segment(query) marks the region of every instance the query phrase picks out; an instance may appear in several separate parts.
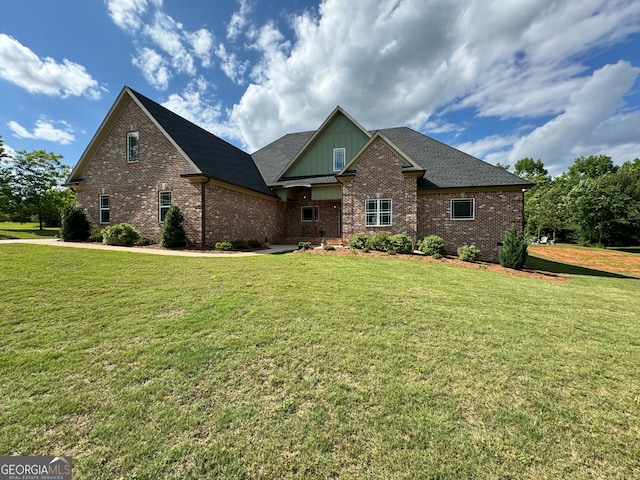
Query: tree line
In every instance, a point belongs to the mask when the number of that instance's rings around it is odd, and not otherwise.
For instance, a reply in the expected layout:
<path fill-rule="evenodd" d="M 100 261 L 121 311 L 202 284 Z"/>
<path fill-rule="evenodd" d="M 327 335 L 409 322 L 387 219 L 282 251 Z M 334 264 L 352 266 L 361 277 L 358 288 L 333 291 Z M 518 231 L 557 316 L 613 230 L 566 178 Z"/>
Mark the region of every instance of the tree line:
<path fill-rule="evenodd" d="M 61 163 L 62 156 L 45 150 L 37 150 L 30 152 L 22 150 L 11 156 L 7 155 L 2 138 L 0 136 L 0 221 L 13 221 L 22 223 L 36 219 L 41 230 L 45 227 L 59 227 L 61 223 L 61 213 L 66 206 L 73 204 L 75 198 L 70 190 L 62 188 L 60 184 L 68 177 L 70 170 L 68 166 Z"/>
<path fill-rule="evenodd" d="M 619 166 L 614 165 L 611 158 L 605 155 L 578 157 L 566 172 L 552 178 L 540 159 L 524 158 L 516 162 L 514 173 L 536 184 L 525 193 L 525 234 L 529 239 L 544 236 L 562 241 L 576 242 L 587 245 L 618 246 L 638 245 L 640 241 L 640 159 L 636 158 Z"/>

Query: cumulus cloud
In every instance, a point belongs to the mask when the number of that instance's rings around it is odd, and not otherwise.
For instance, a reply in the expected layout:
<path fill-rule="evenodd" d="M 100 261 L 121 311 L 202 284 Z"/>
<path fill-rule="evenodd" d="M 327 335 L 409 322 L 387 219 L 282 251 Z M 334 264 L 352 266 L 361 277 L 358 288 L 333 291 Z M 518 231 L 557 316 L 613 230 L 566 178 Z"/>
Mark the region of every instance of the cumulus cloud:
<path fill-rule="evenodd" d="M 0 77 L 13 83 L 31 93 L 36 93 L 65 98 L 73 96 L 84 96 L 91 99 L 100 99 L 105 89 L 87 72 L 84 66 L 65 59 L 60 63 L 49 57 L 41 58 L 31 50 L 12 37 L 5 34 L 0 34 Z"/>
<path fill-rule="evenodd" d="M 508 159 L 514 162 L 525 156 L 544 159 L 553 159 L 551 163 L 544 162 L 552 175 L 559 173 L 578 156 L 605 153 L 596 148 L 602 146 L 609 145 L 612 137 L 616 136 L 616 143 L 631 141 L 637 144 L 637 127 L 632 131 L 629 120 L 633 121 L 638 118 L 638 111 L 631 115 L 615 115 L 617 110 L 624 105 L 624 96 L 635 82 L 640 72 L 640 68 L 631 66 L 628 62 L 621 61 L 613 65 L 607 65 L 594 72 L 585 84 L 570 95 L 568 104 L 563 113 L 516 141 Z M 621 131 L 621 121 L 628 126 Z"/>
<path fill-rule="evenodd" d="M 140 69 L 148 83 L 158 89 L 163 90 L 167 89 L 170 78 L 173 76 L 169 70 L 168 62 L 159 54 L 154 50 L 146 47 L 139 52 L 137 57 L 132 58 L 132 63 Z"/>
<path fill-rule="evenodd" d="M 214 41 L 213 33 L 204 28 L 191 32 L 185 29 L 183 24 L 164 12 L 162 0 L 108 0 L 107 4 L 110 15 L 115 24 L 130 33 L 136 35 L 137 56 L 132 59 L 132 63 L 139 68 L 147 81 L 157 89 L 166 89 L 172 77 L 183 74 L 194 79 L 197 75 L 196 58 L 203 67 L 210 67 Z"/>
<path fill-rule="evenodd" d="M 205 129 L 219 136 L 223 136 L 229 138 L 235 136 L 222 120 L 223 108 L 219 102 L 213 103 L 209 100 L 209 96 L 210 84 L 203 78 L 198 78 L 188 84 L 183 92 L 171 94 L 167 100 L 162 105 L 172 111 Z"/>
<path fill-rule="evenodd" d="M 231 18 L 227 27 L 227 38 L 234 41 L 242 32 L 249 23 L 249 16 L 251 9 L 248 0 L 239 0 L 239 9 L 233 13 Z"/>
<path fill-rule="evenodd" d="M 31 131 L 14 121 L 10 121 L 7 125 L 13 133 L 13 137 L 20 138 L 42 140 L 50 141 L 64 145 L 70 144 L 75 140 L 75 136 L 71 127 L 67 122 L 61 121 L 55 122 L 63 128 L 59 128 L 54 125 L 54 122 L 45 118 L 40 118 L 36 123 L 35 128 Z"/>
<path fill-rule="evenodd" d="M 586 0 L 580 3 L 533 0 L 525 4 L 512 2 L 445 0 L 323 0 L 317 12 L 308 11 L 289 18 L 295 37 L 288 43 L 275 22 L 270 22 L 256 29 L 251 47 L 261 56 L 250 72 L 252 82 L 232 110 L 229 120 L 248 149 L 256 149 L 289 131 L 315 128 L 339 103 L 369 128 L 408 124 L 425 131 L 433 126 L 434 118 L 466 107 L 480 116 L 530 121 L 541 117 L 562 116 L 575 102 L 575 94 L 592 81 L 592 70 L 580 61 L 596 46 L 602 48 L 625 39 L 630 33 L 640 31 L 640 3 L 632 0 Z M 506 135 L 504 147 L 487 150 L 489 154 L 504 161 L 509 155 L 508 141 L 520 138 Z M 618 101 L 625 92 L 616 91 Z M 611 116 L 617 107 L 607 109 Z"/>
<path fill-rule="evenodd" d="M 137 0 L 107 0 L 106 4 L 110 15 L 115 24 L 121 28 L 133 32 L 139 31 L 143 24 L 143 16 L 146 12 L 150 2 L 158 7 L 162 7 L 162 0 Z"/>

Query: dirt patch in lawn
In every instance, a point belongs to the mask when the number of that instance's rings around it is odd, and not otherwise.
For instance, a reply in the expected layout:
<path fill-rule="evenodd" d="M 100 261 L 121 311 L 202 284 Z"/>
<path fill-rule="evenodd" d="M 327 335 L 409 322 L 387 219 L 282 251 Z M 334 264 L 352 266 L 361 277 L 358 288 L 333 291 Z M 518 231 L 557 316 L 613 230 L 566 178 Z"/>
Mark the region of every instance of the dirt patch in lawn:
<path fill-rule="evenodd" d="M 529 269 L 517 270 L 505 268 L 498 264 L 479 262 L 465 262 L 453 256 L 449 256 L 438 259 L 425 255 L 415 254 L 411 255 L 407 254 L 400 254 L 390 255 L 384 252 L 372 251 L 365 253 L 361 250 L 356 250 L 357 254 L 352 250 L 341 247 L 336 247 L 336 249 L 327 251 L 321 248 L 316 248 L 304 251 L 300 250 L 294 253 L 307 254 L 332 255 L 337 256 L 356 256 L 386 258 L 390 260 L 402 260 L 455 265 L 466 268 L 486 270 L 510 275 L 555 281 L 568 281 L 568 277 L 564 275 L 538 270 Z"/>
<path fill-rule="evenodd" d="M 571 246 L 555 245 L 531 245 L 528 249 L 529 253 L 554 261 L 582 267 L 636 277 L 640 277 L 640 254 L 636 254 L 616 251 L 599 248 L 591 248 Z"/>

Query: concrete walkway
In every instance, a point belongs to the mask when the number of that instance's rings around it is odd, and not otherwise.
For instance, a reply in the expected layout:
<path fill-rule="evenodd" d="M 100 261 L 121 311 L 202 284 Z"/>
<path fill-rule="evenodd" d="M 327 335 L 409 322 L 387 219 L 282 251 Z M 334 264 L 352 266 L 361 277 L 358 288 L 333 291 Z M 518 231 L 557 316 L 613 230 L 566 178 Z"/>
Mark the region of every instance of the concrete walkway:
<path fill-rule="evenodd" d="M 0 245 L 10 243 L 17 243 L 56 246 L 63 247 L 96 249 L 162 255 L 184 256 L 197 257 L 218 257 L 251 256 L 269 254 L 277 254 L 291 252 L 298 249 L 297 245 L 271 245 L 269 249 L 247 252 L 226 252 L 187 250 L 175 250 L 162 248 L 157 246 L 145 247 L 127 247 L 111 246 L 93 242 L 87 243 L 65 242 L 60 239 L 36 239 L 22 240 L 20 239 L 0 240 Z"/>

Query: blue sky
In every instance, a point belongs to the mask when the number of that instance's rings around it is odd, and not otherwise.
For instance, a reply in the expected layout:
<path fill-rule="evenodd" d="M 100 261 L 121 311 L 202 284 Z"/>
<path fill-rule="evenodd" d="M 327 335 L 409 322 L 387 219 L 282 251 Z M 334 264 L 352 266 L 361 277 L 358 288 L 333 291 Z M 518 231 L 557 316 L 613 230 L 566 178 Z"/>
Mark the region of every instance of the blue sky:
<path fill-rule="evenodd" d="M 338 103 L 367 129 L 406 125 L 487 161 L 513 165 L 520 157 L 540 158 L 553 174 L 560 174 L 581 155 L 608 154 L 618 163 L 640 157 L 640 3 L 636 0 L 526 1 L 464 0 L 284 0 L 276 2 L 261 0 L 200 1 L 196 0 L 24 0 L 5 3 L 0 20 L 0 133 L 9 151 L 43 149 L 64 155 L 64 162 L 73 165 L 77 161 L 125 84 L 251 153 L 288 132 L 316 129 Z"/>

